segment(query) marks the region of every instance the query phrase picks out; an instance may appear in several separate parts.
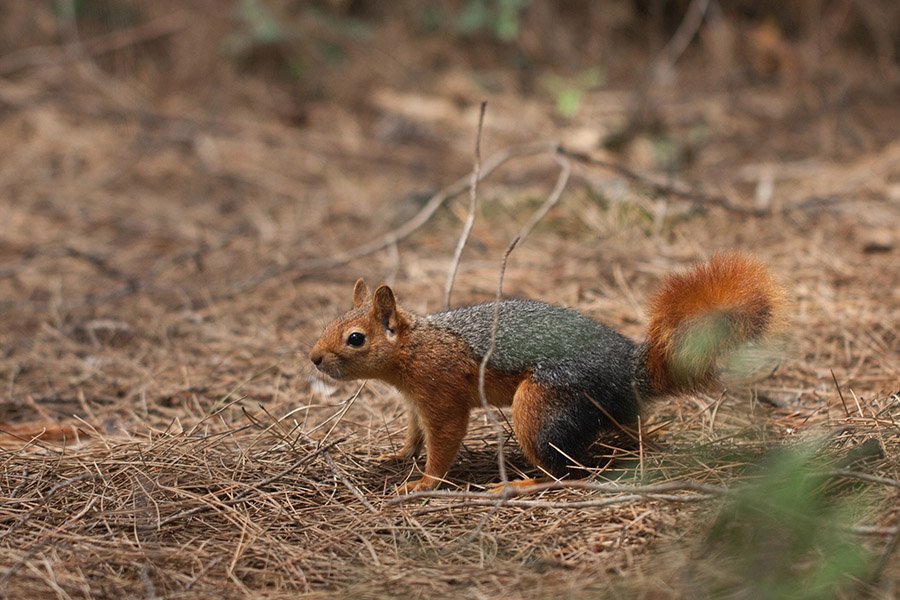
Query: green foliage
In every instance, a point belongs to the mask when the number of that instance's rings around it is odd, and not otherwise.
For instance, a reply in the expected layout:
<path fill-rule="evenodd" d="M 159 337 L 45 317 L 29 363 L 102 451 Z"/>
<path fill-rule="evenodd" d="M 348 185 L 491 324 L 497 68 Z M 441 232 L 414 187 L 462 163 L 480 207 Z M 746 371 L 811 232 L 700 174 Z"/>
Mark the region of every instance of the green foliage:
<path fill-rule="evenodd" d="M 854 513 L 861 507 L 858 500 L 836 498 L 829 490 L 830 477 L 826 474 L 825 465 L 812 448 L 803 447 L 782 452 L 766 465 L 759 479 L 735 493 L 712 527 L 708 540 L 715 566 L 715 581 L 711 582 L 711 594 L 755 598 L 788 599 L 830 598 L 852 583 L 851 578 L 864 576 L 870 557 L 842 526 L 850 524 Z"/>
<path fill-rule="evenodd" d="M 266 0 L 239 0 L 236 15 L 239 25 L 236 31 L 224 44 L 224 50 L 228 54 L 252 65 L 267 62 L 278 69 L 291 80 L 300 80 L 308 70 L 308 62 L 340 63 L 346 58 L 345 41 L 365 39 L 372 36 L 373 28 L 363 21 L 312 7 L 305 8 L 300 19 L 309 26 L 303 28 L 297 20 L 280 16 L 274 12 Z"/>
<path fill-rule="evenodd" d="M 53 14 L 59 19 L 63 21 L 71 21 L 84 14 L 84 10 L 85 0 L 53 0 L 52 5 Z"/>
<path fill-rule="evenodd" d="M 333 11 L 324 10 L 311 7 L 305 14 L 315 22 L 315 27 L 325 34 L 335 37 L 356 40 L 364 40 L 372 38 L 374 34 L 374 28 L 372 24 L 366 21 Z"/>
<path fill-rule="evenodd" d="M 123 28 L 136 25 L 141 21 L 141 15 L 138 6 L 113 0 L 52 0 L 51 6 L 54 16 L 61 21 L 68 22 L 84 19 L 94 20 L 111 29 Z"/>
<path fill-rule="evenodd" d="M 226 44 L 225 50 L 231 54 L 238 54 L 255 47 L 275 45 L 285 40 L 286 36 L 284 31 L 268 7 L 263 0 L 241 0 L 237 13 L 238 18 L 242 26 L 239 31 L 230 38 Z"/>
<path fill-rule="evenodd" d="M 595 67 L 584 71 L 574 78 L 564 78 L 556 76 L 548 76 L 542 79 L 542 86 L 555 97 L 556 109 L 560 116 L 569 119 L 575 116 L 580 109 L 584 94 L 600 87 L 605 83 L 605 78 L 603 73 L 600 69 Z"/>
<path fill-rule="evenodd" d="M 465 5 L 456 17 L 456 29 L 462 34 L 472 34 L 486 30 L 491 32 L 497 40 L 510 42 L 518 38 L 521 13 L 528 7 L 530 0 L 468 0 Z"/>
<path fill-rule="evenodd" d="M 669 173 L 674 173 L 678 171 L 680 166 L 681 148 L 679 141 L 668 135 L 663 135 L 652 138 L 654 162 L 658 168 Z"/>
<path fill-rule="evenodd" d="M 737 326 L 728 314 L 719 311 L 691 320 L 680 328 L 673 347 L 672 356 L 672 372 L 677 382 L 686 386 L 702 381 L 707 378 L 718 362 L 719 379 L 725 383 L 738 384 L 751 380 L 760 374 L 773 369 L 777 366 L 781 349 L 778 345 L 783 341 L 775 336 L 753 342 L 737 343 Z"/>
<path fill-rule="evenodd" d="M 720 313 L 714 313 L 694 320 L 687 324 L 676 340 L 672 355 L 672 372 L 678 382 L 685 385 L 701 380 L 709 373 L 721 348 L 727 346 L 729 338 L 732 334 L 733 326 L 727 315 Z"/>
<path fill-rule="evenodd" d="M 696 124 L 684 135 L 676 135 L 664 129 L 652 133 L 650 138 L 652 142 L 656 167 L 671 174 L 675 173 L 690 165 L 693 160 L 698 148 L 702 147 L 709 135 L 708 130 L 704 124 Z"/>

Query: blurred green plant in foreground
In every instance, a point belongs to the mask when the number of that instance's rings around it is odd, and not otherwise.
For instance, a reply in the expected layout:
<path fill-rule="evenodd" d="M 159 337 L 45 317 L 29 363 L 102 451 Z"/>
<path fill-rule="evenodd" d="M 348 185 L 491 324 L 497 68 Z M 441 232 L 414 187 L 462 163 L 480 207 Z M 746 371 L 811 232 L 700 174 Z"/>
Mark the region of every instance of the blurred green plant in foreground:
<path fill-rule="evenodd" d="M 702 586 L 713 597 L 784 599 L 807 599 L 830 598 L 852 589 L 855 578 L 864 578 L 869 571 L 872 557 L 854 538 L 848 528 L 865 504 L 858 494 L 837 493 L 834 478 L 828 474 L 826 461 L 810 446 L 802 446 L 778 452 L 764 467 L 759 479 L 737 490 L 720 513 L 708 535 L 704 550 L 705 557 L 712 560 L 710 572 L 700 576 L 708 581 Z"/>

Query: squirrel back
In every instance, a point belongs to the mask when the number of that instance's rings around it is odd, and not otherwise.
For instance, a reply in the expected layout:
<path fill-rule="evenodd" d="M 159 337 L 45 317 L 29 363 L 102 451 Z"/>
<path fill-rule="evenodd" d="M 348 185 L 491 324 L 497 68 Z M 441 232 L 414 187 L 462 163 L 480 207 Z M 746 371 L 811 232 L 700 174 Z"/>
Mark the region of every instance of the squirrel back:
<path fill-rule="evenodd" d="M 533 368 L 538 362 L 552 362 L 569 360 L 575 357 L 588 357 L 601 350 L 608 355 L 619 355 L 632 352 L 635 346 L 634 342 L 618 332 L 574 310 L 533 300 L 523 299 L 512 299 L 500 301 L 495 347 L 487 366 L 503 371 L 522 371 Z M 481 359 L 490 349 L 495 309 L 495 304 L 491 302 L 431 314 L 426 317 L 428 323 L 450 331 L 464 339 L 477 358 Z"/>

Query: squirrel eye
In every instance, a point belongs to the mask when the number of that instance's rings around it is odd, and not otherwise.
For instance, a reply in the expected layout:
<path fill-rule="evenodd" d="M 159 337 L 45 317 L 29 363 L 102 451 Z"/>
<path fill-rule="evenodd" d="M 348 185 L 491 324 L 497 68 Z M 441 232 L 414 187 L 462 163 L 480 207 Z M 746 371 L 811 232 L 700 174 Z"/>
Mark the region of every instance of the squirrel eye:
<path fill-rule="evenodd" d="M 347 340 L 347 344 L 353 347 L 360 347 L 364 344 L 366 339 L 364 334 L 359 332 L 353 332 L 348 336 Z"/>

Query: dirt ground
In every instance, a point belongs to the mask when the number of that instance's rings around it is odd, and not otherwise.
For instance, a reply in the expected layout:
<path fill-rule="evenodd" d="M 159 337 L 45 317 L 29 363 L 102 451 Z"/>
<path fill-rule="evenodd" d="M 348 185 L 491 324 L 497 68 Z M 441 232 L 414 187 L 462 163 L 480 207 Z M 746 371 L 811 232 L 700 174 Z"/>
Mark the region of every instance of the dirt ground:
<path fill-rule="evenodd" d="M 638 42 L 591 49 L 604 57 L 603 81 L 583 84 L 568 47 L 524 72 L 505 45 L 478 37 L 469 48 L 449 35 L 426 35 L 386 19 L 346 46 L 339 64 L 311 58 L 296 79 L 283 76 L 284 46 L 254 48 L 235 56 L 223 52 L 236 21 L 201 2 L 124 3 L 140 7 L 140 22 L 108 32 L 85 19 L 73 35 L 47 7 L 0 1 L 0 508 L 0 592 L 5 597 L 354 597 L 567 598 L 740 596 L 741 582 L 723 581 L 704 536 L 723 500 L 690 484 L 736 488 L 771 449 L 815 441 L 838 457 L 875 439 L 885 455 L 865 464 L 864 506 L 840 524 L 882 569 L 849 581 L 846 596 L 896 597 L 899 592 L 900 462 L 900 76 L 873 53 L 770 37 L 716 62 L 712 35 L 648 76 L 658 52 Z M 479 211 L 453 288 L 455 305 L 492 299 L 504 248 L 550 193 L 564 163 L 573 173 L 558 203 L 510 256 L 503 292 L 572 306 L 637 339 L 644 335 L 644 302 L 665 274 L 727 248 L 761 257 L 788 290 L 790 306 L 785 348 L 775 372 L 747 386 L 666 400 L 650 407 L 644 443 L 607 469 L 633 483 L 670 482 L 673 491 L 632 495 L 585 489 L 549 490 L 500 504 L 477 493 L 498 480 L 496 432 L 482 413 L 476 416 L 442 496 L 402 503 L 393 491 L 423 464 L 381 464 L 374 457 L 397 446 L 406 422 L 399 394 L 380 383 L 340 384 L 317 376 L 305 356 L 325 323 L 348 307 L 355 278 L 393 284 L 400 303 L 419 313 L 440 309 L 447 272 L 466 215 L 479 101 L 488 101 L 482 146 L 485 177 L 478 190 Z M 505 455 L 515 476 L 532 474 L 506 427 Z M 561 114 L 562 88 L 578 96 L 574 112 Z"/>

